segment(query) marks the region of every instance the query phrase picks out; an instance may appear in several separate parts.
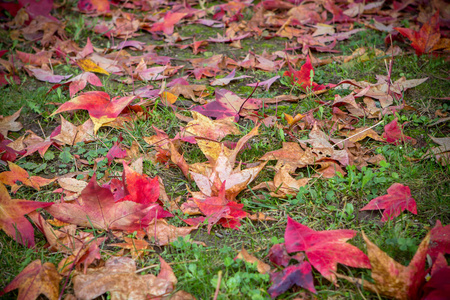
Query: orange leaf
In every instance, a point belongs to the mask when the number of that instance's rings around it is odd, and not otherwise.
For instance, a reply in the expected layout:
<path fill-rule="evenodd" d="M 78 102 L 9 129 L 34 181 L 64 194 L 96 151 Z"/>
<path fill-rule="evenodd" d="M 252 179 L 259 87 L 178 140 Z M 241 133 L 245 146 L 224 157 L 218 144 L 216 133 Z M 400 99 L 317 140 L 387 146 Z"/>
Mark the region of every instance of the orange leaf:
<path fill-rule="evenodd" d="M 58 299 L 59 293 L 59 284 L 61 277 L 52 263 L 47 262 L 43 264 L 40 260 L 35 260 L 28 265 L 21 273 L 0 292 L 0 296 L 12 290 L 19 289 L 19 294 L 17 298 L 19 300 L 30 300 L 38 298 L 39 295 L 44 294 L 48 299 L 53 300 Z"/>
<path fill-rule="evenodd" d="M 38 176 L 29 176 L 28 172 L 17 165 L 9 161 L 8 164 L 10 171 L 7 171 L 0 173 L 0 182 L 11 186 L 11 192 L 15 193 L 23 185 L 32 187 L 39 191 L 41 187 L 49 184 L 56 179 L 49 179 Z"/>

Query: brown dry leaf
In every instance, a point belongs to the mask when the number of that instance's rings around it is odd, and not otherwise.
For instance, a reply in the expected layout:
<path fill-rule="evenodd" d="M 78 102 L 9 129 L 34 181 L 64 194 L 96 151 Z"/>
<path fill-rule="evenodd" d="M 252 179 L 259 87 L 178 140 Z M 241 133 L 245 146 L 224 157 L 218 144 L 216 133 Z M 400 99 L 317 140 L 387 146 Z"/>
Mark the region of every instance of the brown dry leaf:
<path fill-rule="evenodd" d="M 204 199 L 208 197 L 217 195 L 223 182 L 225 182 L 226 198 L 231 201 L 243 190 L 246 188 L 249 183 L 253 181 L 265 165 L 268 162 L 259 163 L 258 165 L 242 170 L 239 164 L 235 169 L 236 156 L 249 139 L 258 134 L 258 130 L 259 126 L 257 126 L 239 140 L 234 150 L 228 150 L 225 146 L 221 145 L 221 151 L 215 160 L 215 155 L 209 155 L 209 164 L 194 164 L 200 168 L 193 169 L 191 164 L 189 173 L 197 184 L 198 187 L 201 191 L 201 193 L 196 193 L 195 198 L 200 199 Z M 204 196 L 200 196 L 202 192 Z"/>
<path fill-rule="evenodd" d="M 48 221 L 44 219 L 40 213 L 36 212 L 33 212 L 27 215 L 34 223 L 39 230 L 43 233 L 47 241 L 48 245 L 48 249 L 53 252 L 60 252 L 68 254 L 73 254 L 73 250 L 77 248 L 81 247 L 82 242 L 79 238 L 75 238 L 77 226 L 72 224 L 64 226 L 58 229 L 54 228 Z"/>
<path fill-rule="evenodd" d="M 416 299 L 419 293 L 419 289 L 425 281 L 426 269 L 426 257 L 430 240 L 430 231 L 422 241 L 417 250 L 416 253 L 408 266 L 403 266 L 391 258 L 368 239 L 364 232 L 362 234 L 367 246 L 368 255 L 372 269 L 371 273 L 375 283 L 371 283 L 364 279 L 354 278 L 338 274 L 337 277 L 346 279 L 356 284 L 362 285 L 366 289 L 387 297 L 401 300 Z"/>
<path fill-rule="evenodd" d="M 341 133 L 345 136 L 349 137 L 349 141 L 354 143 L 364 139 L 364 138 L 369 137 L 377 141 L 384 142 L 384 139 L 379 136 L 373 129 L 368 129 L 368 127 L 359 127 L 361 128 L 356 128 L 356 129 Z"/>
<path fill-rule="evenodd" d="M 156 221 L 149 225 L 146 229 L 147 234 L 149 238 L 154 240 L 156 245 L 160 246 L 164 246 L 178 239 L 178 237 L 183 237 L 190 233 L 198 228 L 198 226 L 186 227 L 176 227 L 167 223 L 167 221 L 163 219 L 159 219 Z"/>
<path fill-rule="evenodd" d="M 22 108 L 13 114 L 14 115 L 3 117 L 5 116 L 0 116 L 0 134 L 1 134 L 5 137 L 7 137 L 9 131 L 18 131 L 22 129 L 22 125 L 20 122 L 16 122 L 16 119 L 20 116 L 21 110 Z"/>
<path fill-rule="evenodd" d="M 49 262 L 43 264 L 39 259 L 32 262 L 1 291 L 0 296 L 13 290 L 19 289 L 19 294 L 17 298 L 19 300 L 30 300 L 37 299 L 39 295 L 44 294 L 48 299 L 53 300 L 58 299 L 59 293 L 59 285 L 61 278 L 53 264 Z"/>
<path fill-rule="evenodd" d="M 186 136 L 195 136 L 209 139 L 213 140 L 218 141 L 222 140 L 226 135 L 232 134 L 237 135 L 241 133 L 234 122 L 234 117 L 229 117 L 213 121 L 209 118 L 195 111 L 191 111 L 194 120 L 189 122 L 186 126 L 185 130 L 187 134 Z"/>
<path fill-rule="evenodd" d="M 448 165 L 450 162 L 450 137 L 438 138 L 430 136 L 431 139 L 436 143 L 440 145 L 441 146 L 431 148 L 425 155 L 425 157 L 430 156 L 432 152 L 432 154 L 436 157 L 436 160 L 444 166 Z"/>
<path fill-rule="evenodd" d="M 258 212 L 254 214 L 249 215 L 248 213 L 247 218 L 253 221 L 277 221 L 276 219 L 270 216 L 268 216 L 261 212 Z"/>
<path fill-rule="evenodd" d="M 206 96 L 209 94 L 207 90 L 205 85 L 189 85 L 175 84 L 174 86 L 169 89 L 169 92 L 177 96 L 182 95 L 184 98 L 193 100 L 193 101 L 197 102 L 197 96 Z"/>
<path fill-rule="evenodd" d="M 248 253 L 246 249 L 242 248 L 242 249 L 235 258 L 235 260 L 237 259 L 241 259 L 252 264 L 255 263 L 257 264 L 257 269 L 259 273 L 264 274 L 266 274 L 271 271 L 269 270 L 271 269 L 269 265 L 258 259 L 254 256 Z"/>
<path fill-rule="evenodd" d="M 145 300 L 149 297 L 156 297 L 163 296 L 173 291 L 174 287 L 174 283 L 166 279 L 159 278 L 152 274 L 142 275 L 137 275 L 135 261 L 127 257 L 113 257 L 106 261 L 105 266 L 97 269 L 88 269 L 86 275 L 75 272 L 73 279 L 73 289 L 78 300 L 87 300 L 94 299 L 107 292 L 111 295 L 111 300 L 128 299 L 141 300 Z"/>
<path fill-rule="evenodd" d="M 54 191 L 52 192 L 56 193 L 60 193 L 58 192 L 64 193 L 65 197 L 64 198 L 65 201 L 70 201 L 75 199 L 78 198 L 81 193 L 81 192 L 88 184 L 87 182 L 79 180 L 72 178 L 61 178 L 57 180 L 57 181 L 61 188 Z"/>
<path fill-rule="evenodd" d="M 282 166 L 286 166 L 289 173 L 293 173 L 297 168 L 301 168 L 314 163 L 317 158 L 308 148 L 306 151 L 302 150 L 298 143 L 292 142 L 283 142 L 283 148 L 269 152 L 268 152 L 259 159 L 264 161 L 269 160 L 277 160 L 277 163 L 274 169 L 279 170 Z"/>
<path fill-rule="evenodd" d="M 119 243 L 109 244 L 109 246 L 114 246 L 118 247 L 123 248 L 120 255 L 123 255 L 123 250 L 128 249 L 130 253 L 132 258 L 136 260 L 137 259 L 143 256 L 147 251 L 147 250 L 152 249 L 147 241 L 140 239 L 131 238 L 127 237 L 124 237 L 124 243 Z"/>
<path fill-rule="evenodd" d="M 269 190 L 272 197 L 284 198 L 288 195 L 296 195 L 301 187 L 306 186 L 311 178 L 306 178 L 296 179 L 292 177 L 289 173 L 289 166 L 283 166 L 274 176 L 273 182 L 263 182 L 252 188 L 254 190 L 265 188 Z"/>
<path fill-rule="evenodd" d="M 54 140 L 60 143 L 68 145 L 73 146 L 80 142 L 84 142 L 86 143 L 91 142 L 95 140 L 94 135 L 94 124 L 91 119 L 88 120 L 84 123 L 82 125 L 76 126 L 66 120 L 61 116 L 61 132 L 57 135 L 53 137 L 53 141 Z"/>

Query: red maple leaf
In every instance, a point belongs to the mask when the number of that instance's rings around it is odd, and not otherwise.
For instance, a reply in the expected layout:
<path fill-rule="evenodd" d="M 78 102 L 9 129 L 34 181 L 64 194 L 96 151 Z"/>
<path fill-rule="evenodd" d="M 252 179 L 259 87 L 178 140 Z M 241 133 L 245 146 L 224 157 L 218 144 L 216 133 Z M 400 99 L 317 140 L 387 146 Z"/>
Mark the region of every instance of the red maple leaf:
<path fill-rule="evenodd" d="M 376 210 L 385 209 L 381 221 L 384 222 L 388 220 L 392 220 L 396 217 L 402 212 L 406 209 L 412 213 L 417 215 L 417 206 L 415 200 L 411 196 L 410 188 L 399 183 L 395 183 L 387 189 L 387 194 L 373 199 L 364 207 L 360 210 Z"/>
<path fill-rule="evenodd" d="M 57 203 L 46 209 L 55 218 L 64 222 L 74 224 L 85 227 L 107 230 L 128 230 L 132 231 L 141 229 L 149 224 L 142 223 L 142 219 L 147 215 L 147 213 L 153 207 L 131 201 L 115 202 L 112 192 L 107 188 L 100 187 L 96 181 L 96 176 L 93 176 L 87 186 L 81 193 L 80 197 L 73 203 Z"/>
<path fill-rule="evenodd" d="M 0 229 L 4 230 L 11 237 L 18 242 L 31 248 L 35 246 L 34 237 L 34 230 L 31 223 L 23 216 L 37 209 L 51 206 L 54 203 L 46 203 L 20 199 L 12 199 L 4 185 L 0 183 Z"/>
<path fill-rule="evenodd" d="M 430 236 L 430 242 L 428 250 L 428 253 L 433 261 L 434 262 L 439 253 L 446 254 L 450 254 L 450 225 L 442 226 L 441 222 L 438 220 L 434 228 L 432 228 Z"/>
<path fill-rule="evenodd" d="M 154 218 L 159 219 L 161 218 L 172 217 L 172 214 L 164 210 L 159 203 L 157 203 L 160 193 L 158 177 L 153 178 L 153 179 L 145 175 L 142 175 L 132 169 L 124 163 L 124 169 L 123 176 L 125 196 L 121 199 L 117 200 L 117 202 L 126 201 L 130 201 L 141 204 L 147 207 L 150 207 L 146 215 L 141 222 L 147 224 L 151 222 Z"/>
<path fill-rule="evenodd" d="M 411 29 L 407 28 L 401 28 L 395 27 L 394 29 L 400 32 L 404 36 L 411 40 L 412 42 L 411 46 L 415 49 L 417 56 L 430 52 L 433 48 L 440 40 L 439 15 L 439 11 L 435 11 L 437 12 L 431 17 L 429 21 L 423 24 L 419 31 L 415 31 Z"/>
<path fill-rule="evenodd" d="M 286 248 L 289 253 L 301 251 L 305 251 L 306 255 L 311 263 L 324 277 L 335 283 L 336 277 L 332 271 L 337 272 L 337 263 L 339 263 L 358 268 L 372 268 L 368 258 L 361 250 L 350 244 L 345 242 L 354 237 L 357 233 L 353 230 L 340 230 L 316 231 L 289 218 L 285 233 L 285 242 Z"/>
<path fill-rule="evenodd" d="M 126 151 L 120 147 L 120 143 L 123 139 L 121 135 L 119 136 L 119 140 L 114 143 L 114 144 L 108 152 L 106 156 L 108 160 L 108 166 L 110 165 L 115 158 L 125 158 L 127 155 Z"/>
<path fill-rule="evenodd" d="M 87 110 L 91 118 L 95 125 L 94 132 L 95 132 L 104 124 L 114 120 L 124 109 L 128 105 L 134 100 L 135 96 L 117 97 L 110 99 L 110 97 L 107 93 L 99 91 L 93 91 L 91 92 L 87 92 L 80 95 L 61 105 L 52 115 L 52 116 L 58 113 L 74 110 L 81 109 Z"/>
<path fill-rule="evenodd" d="M 282 294 L 289 289 L 294 285 L 302 287 L 314 293 L 316 293 L 313 281 L 312 270 L 310 263 L 306 262 L 302 262 L 302 263 L 295 265 L 290 266 L 279 272 L 273 273 L 271 277 L 272 286 L 267 290 L 273 299 Z"/>
<path fill-rule="evenodd" d="M 208 232 L 209 234 L 213 225 L 217 223 L 227 228 L 239 229 L 237 228 L 240 227 L 240 219 L 241 219 L 247 216 L 246 212 L 242 210 L 244 204 L 239 204 L 233 201 L 229 201 L 229 200 L 225 198 L 225 188 L 226 180 L 222 184 L 218 194 L 218 196 L 205 198 L 205 200 L 193 199 L 202 213 L 207 217 L 208 221 Z"/>
<path fill-rule="evenodd" d="M 410 137 L 403 134 L 401 128 L 398 124 L 397 122 L 398 118 L 395 118 L 395 119 L 384 127 L 385 131 L 383 134 L 383 138 L 385 138 L 387 142 L 392 144 L 397 145 L 403 142 L 409 141 L 413 144 L 415 144 L 416 140 Z"/>
<path fill-rule="evenodd" d="M 326 86 L 317 84 L 318 83 L 313 82 L 313 78 L 315 73 L 308 54 L 305 64 L 304 63 L 299 71 L 295 71 L 290 64 L 289 67 L 289 71 L 285 71 L 283 75 L 284 76 L 292 78 L 294 82 L 304 89 L 310 88 L 315 91 L 326 89 Z"/>
<path fill-rule="evenodd" d="M 166 34 L 168 35 L 172 35 L 174 30 L 174 25 L 178 23 L 185 15 L 186 17 L 186 13 L 173 13 L 169 10 L 166 15 L 164 17 L 164 21 L 155 23 L 149 31 L 152 32 L 162 31 Z"/>

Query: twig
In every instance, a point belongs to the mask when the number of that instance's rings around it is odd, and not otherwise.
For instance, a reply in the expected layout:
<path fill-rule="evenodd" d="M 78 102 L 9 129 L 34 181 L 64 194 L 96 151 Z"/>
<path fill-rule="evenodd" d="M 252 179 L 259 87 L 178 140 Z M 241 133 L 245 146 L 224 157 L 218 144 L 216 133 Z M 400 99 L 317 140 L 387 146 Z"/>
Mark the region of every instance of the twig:
<path fill-rule="evenodd" d="M 241 105 L 238 111 L 237 110 L 238 116 L 240 112 L 245 104 L 253 94 L 258 86 L 259 86 L 259 80 L 249 96 L 246 99 Z"/>
<path fill-rule="evenodd" d="M 222 271 L 221 269 L 218 273 L 218 279 L 215 292 L 213 300 L 217 300 L 220 288 L 222 277 Z"/>
<path fill-rule="evenodd" d="M 383 120 L 370 127 L 365 129 L 362 131 L 358 132 L 358 133 L 351 136 L 341 141 L 340 141 L 333 145 L 333 147 L 337 146 L 337 145 L 342 143 L 356 136 L 377 126 L 383 122 L 384 122 Z"/>

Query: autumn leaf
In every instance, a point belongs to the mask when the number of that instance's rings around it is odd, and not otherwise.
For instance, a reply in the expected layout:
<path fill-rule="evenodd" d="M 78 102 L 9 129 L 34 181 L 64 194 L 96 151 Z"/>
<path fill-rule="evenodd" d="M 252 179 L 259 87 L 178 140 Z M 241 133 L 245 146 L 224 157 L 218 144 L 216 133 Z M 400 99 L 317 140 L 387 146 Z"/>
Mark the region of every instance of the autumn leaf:
<path fill-rule="evenodd" d="M 94 62 L 88 58 L 84 58 L 86 59 L 79 59 L 77 62 L 78 66 L 85 72 L 91 72 L 98 73 L 106 75 L 110 75 L 109 72 L 108 72 L 99 66 Z"/>
<path fill-rule="evenodd" d="M 439 253 L 446 254 L 450 254 L 450 225 L 442 226 L 441 222 L 438 220 L 435 225 L 431 230 L 430 237 L 430 242 L 428 252 L 428 254 L 434 262 L 437 256 L 438 257 Z"/>
<path fill-rule="evenodd" d="M 266 162 L 264 162 L 246 169 L 241 170 L 240 165 L 235 168 L 236 156 L 249 139 L 258 134 L 259 125 L 239 140 L 234 150 L 230 150 L 221 144 L 219 147 L 208 147 L 199 143 L 200 148 L 210 161 L 208 165 L 202 164 L 195 164 L 190 166 L 190 174 L 203 194 L 203 197 L 196 194 L 194 197 L 199 199 L 208 197 L 217 194 L 223 182 L 226 181 L 225 189 L 227 199 L 232 200 L 253 181 L 266 164 Z M 214 152 L 219 150 L 219 153 Z"/>
<path fill-rule="evenodd" d="M 210 84 L 212 86 L 223 86 L 227 85 L 232 81 L 250 77 L 252 76 L 243 75 L 236 77 L 235 78 L 235 73 L 236 69 L 232 69 L 234 70 L 229 74 L 223 78 L 213 80 Z"/>
<path fill-rule="evenodd" d="M 382 222 L 386 222 L 388 220 L 392 220 L 396 217 L 402 212 L 406 209 L 412 213 L 417 215 L 417 205 L 415 201 L 411 196 L 410 188 L 406 186 L 399 183 L 395 183 L 387 189 L 387 195 L 380 196 L 372 200 L 365 206 L 360 210 L 375 210 L 386 209 L 383 213 Z"/>
<path fill-rule="evenodd" d="M 32 187 L 39 191 L 41 186 L 45 186 L 49 184 L 56 179 L 49 179 L 38 176 L 29 176 L 28 172 L 22 168 L 15 164 L 9 161 L 8 164 L 10 171 L 7 171 L 0 173 L 0 182 L 11 186 L 11 192 L 16 193 L 19 188 L 24 185 Z"/>
<path fill-rule="evenodd" d="M 59 285 L 61 278 L 53 264 L 49 262 L 42 264 L 41 260 L 35 260 L 26 266 L 20 274 L 15 277 L 0 293 L 2 297 L 4 294 L 16 289 L 19 289 L 17 300 L 30 300 L 37 299 L 41 294 L 45 295 L 48 299 L 53 300 L 58 299 L 59 293 Z"/>
<path fill-rule="evenodd" d="M 439 18 L 439 11 L 435 11 L 437 12 L 430 18 L 430 20 L 423 24 L 419 31 L 415 31 L 408 28 L 403 28 L 395 27 L 393 28 L 412 41 L 412 46 L 415 50 L 417 55 L 419 56 L 426 53 L 429 53 L 438 42 L 439 42 L 441 34 L 440 35 Z"/>
<path fill-rule="evenodd" d="M 194 120 L 190 122 L 186 125 L 185 130 L 188 135 L 219 141 L 229 134 L 237 135 L 241 133 L 234 121 L 233 117 L 224 118 L 219 120 L 213 120 L 195 111 L 191 111 Z"/>
<path fill-rule="evenodd" d="M 383 138 L 385 138 L 387 142 L 396 145 L 398 145 L 404 142 L 409 141 L 413 144 L 415 144 L 416 140 L 410 137 L 403 134 L 402 131 L 401 127 L 399 126 L 397 122 L 398 118 L 395 118 L 395 119 L 384 127 L 385 131 L 383 134 Z"/>
<path fill-rule="evenodd" d="M 78 126 L 74 125 L 65 119 L 61 115 L 61 126 L 59 134 L 53 136 L 53 140 L 59 143 L 68 145 L 73 146 L 81 142 L 87 143 L 95 140 L 94 135 L 94 125 L 91 119 Z"/>
<path fill-rule="evenodd" d="M 242 248 L 234 259 L 234 260 L 239 259 L 240 259 L 252 264 L 256 263 L 256 265 L 258 272 L 262 274 L 266 274 L 270 272 L 270 266 L 249 253 L 246 249 Z"/>
<path fill-rule="evenodd" d="M 272 298 L 275 298 L 282 294 L 288 290 L 295 285 L 302 287 L 312 292 L 312 293 L 316 293 L 312 273 L 312 269 L 310 263 L 306 262 L 301 262 L 300 264 L 294 265 L 289 266 L 281 271 L 272 274 L 271 279 L 272 284 L 268 291 Z"/>
<path fill-rule="evenodd" d="M 166 34 L 168 35 L 172 35 L 174 30 L 174 26 L 183 18 L 188 14 L 184 13 L 174 13 L 170 11 L 168 11 L 164 17 L 163 21 L 155 23 L 151 28 L 149 31 L 151 32 L 155 32 L 162 31 Z"/>
<path fill-rule="evenodd" d="M 117 202 L 131 201 L 132 202 L 144 205 L 144 207 L 150 207 L 145 217 L 142 218 L 141 223 L 149 224 L 154 218 L 158 219 L 172 216 L 172 214 L 164 210 L 159 203 L 157 203 L 160 193 L 160 189 L 158 177 L 152 178 L 132 170 L 129 166 L 124 163 L 123 179 L 124 183 L 125 197 L 117 200 Z"/>
<path fill-rule="evenodd" d="M 79 0 L 77 6 L 80 11 L 85 12 L 97 12 L 101 13 L 110 11 L 110 4 L 108 0 Z"/>
<path fill-rule="evenodd" d="M 285 233 L 285 243 L 288 253 L 301 251 L 305 251 L 307 257 L 311 264 L 327 279 L 333 282 L 337 280 L 333 272 L 337 272 L 337 263 L 357 268 L 371 268 L 368 257 L 362 251 L 350 244 L 345 242 L 354 237 L 357 233 L 353 230 L 340 230 L 318 231 L 313 230 L 299 223 L 288 217 L 288 221 Z"/>
<path fill-rule="evenodd" d="M 9 194 L 4 185 L 0 183 L 0 228 L 4 231 L 11 237 L 19 243 L 25 245 L 30 248 L 34 247 L 35 243 L 34 238 L 34 230 L 31 224 L 24 216 L 24 215 L 32 212 L 39 208 L 43 208 L 51 206 L 54 203 L 47 203 L 27 200 L 19 199 L 11 199 Z"/>
<path fill-rule="evenodd" d="M 122 248 L 121 253 L 118 253 L 122 255 L 124 254 L 124 250 L 129 250 L 130 254 L 133 259 L 137 259 L 143 256 L 148 250 L 152 250 L 148 242 L 144 240 L 140 239 L 132 238 L 128 237 L 124 237 L 124 242 L 122 243 L 117 243 L 109 244 L 109 246 L 113 246 Z"/>
<path fill-rule="evenodd" d="M 92 85 L 101 87 L 103 85 L 99 78 L 94 73 L 88 72 L 83 72 L 82 74 L 78 75 L 77 76 L 70 79 L 64 83 L 54 85 L 50 90 L 53 90 L 61 86 L 69 86 L 69 92 L 71 99 L 77 93 L 85 88 L 87 84 L 88 83 L 93 84 Z"/>
<path fill-rule="evenodd" d="M 246 212 L 242 210 L 244 204 L 239 204 L 233 201 L 228 200 L 225 195 L 225 186 L 226 182 L 223 182 L 218 193 L 218 196 L 207 197 L 207 198 L 203 200 L 194 198 L 192 199 L 197 205 L 199 209 L 207 218 L 208 224 L 207 228 L 209 234 L 213 225 L 217 223 L 227 228 L 239 229 L 237 228 L 240 227 L 240 219 L 241 219 L 247 216 Z"/>
<path fill-rule="evenodd" d="M 296 72 L 289 64 L 289 71 L 284 72 L 283 76 L 292 78 L 294 82 L 304 89 L 310 88 L 315 91 L 326 89 L 326 86 L 320 85 L 312 81 L 314 77 L 315 72 L 312 66 L 311 61 L 309 56 L 307 56 L 305 64 L 303 64 L 300 70 Z"/>
<path fill-rule="evenodd" d="M 106 266 L 94 269 L 87 269 L 86 274 L 76 273 L 73 277 L 73 287 L 76 298 L 81 300 L 94 299 L 108 292 L 115 295 L 116 299 L 145 299 L 149 296 L 152 297 L 163 296 L 173 291 L 175 287 L 174 282 L 165 278 L 156 277 L 154 274 L 140 275 L 136 274 L 136 265 L 135 261 L 128 257 L 112 257 L 106 261 Z M 166 269 L 171 267 L 167 265 L 167 267 L 161 269 L 160 275 L 171 271 Z"/>
<path fill-rule="evenodd" d="M 1 134 L 5 137 L 7 137 L 9 131 L 18 131 L 22 129 L 22 125 L 20 122 L 16 121 L 17 119 L 20 115 L 22 108 L 21 108 L 13 114 L 14 115 L 3 117 L 5 116 L 0 116 L 0 134 Z"/>
<path fill-rule="evenodd" d="M 430 231 L 422 241 L 409 265 L 405 267 L 394 260 L 369 240 L 363 231 L 363 237 L 367 246 L 368 255 L 372 269 L 371 275 L 375 283 L 372 283 L 363 279 L 355 278 L 337 274 L 339 278 L 343 278 L 348 280 L 353 283 L 361 285 L 366 289 L 387 297 L 401 300 L 420 299 L 420 290 L 425 282 L 425 277 L 427 273 L 426 262 L 427 249 L 430 241 Z"/>
<path fill-rule="evenodd" d="M 133 101 L 135 97 L 134 96 L 122 97 L 116 97 L 111 100 L 109 95 L 106 92 L 94 91 L 92 92 L 87 92 L 80 95 L 61 105 L 52 115 L 52 116 L 58 113 L 79 109 L 83 109 L 88 111 L 91 118 L 94 123 L 94 132 L 96 133 L 100 127 L 112 121 L 119 116 L 123 109 Z"/>
<path fill-rule="evenodd" d="M 167 223 L 167 221 L 163 219 L 159 219 L 154 222 L 149 223 L 151 224 L 146 228 L 147 235 L 156 245 L 160 246 L 164 246 L 168 245 L 172 242 L 176 241 L 180 237 L 184 237 L 189 234 L 194 230 L 198 229 L 198 225 L 189 227 L 177 227 L 173 225 Z"/>
<path fill-rule="evenodd" d="M 88 186 L 82 191 L 80 197 L 73 203 L 56 203 L 47 210 L 52 216 L 64 222 L 74 224 L 85 227 L 91 228 L 91 227 L 104 230 L 129 230 L 131 231 L 140 229 L 149 224 L 142 224 L 141 220 L 145 217 L 152 206 L 147 206 L 139 203 L 128 201 L 115 203 L 112 192 L 107 188 L 102 188 L 97 183 L 94 175 L 89 182 Z"/>

